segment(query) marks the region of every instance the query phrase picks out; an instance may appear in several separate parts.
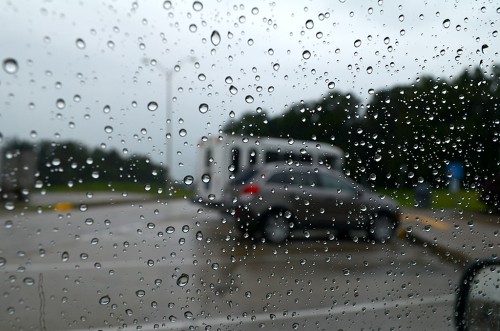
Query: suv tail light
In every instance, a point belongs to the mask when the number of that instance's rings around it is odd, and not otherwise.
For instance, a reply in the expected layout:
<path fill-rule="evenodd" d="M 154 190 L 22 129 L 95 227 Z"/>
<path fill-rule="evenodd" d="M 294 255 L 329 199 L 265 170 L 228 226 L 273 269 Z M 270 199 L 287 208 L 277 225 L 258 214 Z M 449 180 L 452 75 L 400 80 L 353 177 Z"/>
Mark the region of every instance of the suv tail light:
<path fill-rule="evenodd" d="M 260 191 L 260 187 L 257 185 L 247 185 L 249 186 L 245 186 L 242 190 L 242 194 L 248 194 L 255 195 L 259 193 Z"/>

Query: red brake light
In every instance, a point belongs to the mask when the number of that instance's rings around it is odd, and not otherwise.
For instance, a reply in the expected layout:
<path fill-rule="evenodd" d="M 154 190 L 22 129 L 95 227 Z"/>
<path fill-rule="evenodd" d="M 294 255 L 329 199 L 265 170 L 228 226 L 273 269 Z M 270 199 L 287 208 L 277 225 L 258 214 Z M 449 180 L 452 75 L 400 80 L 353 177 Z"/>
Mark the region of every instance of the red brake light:
<path fill-rule="evenodd" d="M 254 195 L 259 193 L 260 191 L 260 187 L 256 185 L 248 185 L 242 189 L 242 194 L 250 194 Z"/>

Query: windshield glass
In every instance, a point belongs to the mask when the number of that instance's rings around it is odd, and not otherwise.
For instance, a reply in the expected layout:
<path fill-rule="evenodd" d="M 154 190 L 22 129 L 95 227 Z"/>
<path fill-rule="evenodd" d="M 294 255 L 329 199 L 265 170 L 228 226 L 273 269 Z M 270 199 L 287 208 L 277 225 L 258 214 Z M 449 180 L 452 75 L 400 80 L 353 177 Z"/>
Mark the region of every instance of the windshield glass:
<path fill-rule="evenodd" d="M 452 329 L 455 293 L 463 268 L 474 259 L 499 256 L 500 91 L 499 38 L 500 5 L 494 1 L 418 1 L 357 0 L 311 1 L 85 1 L 0 1 L 0 248 L 0 330 L 254 330 L 260 328 L 273 330 Z M 265 165 L 276 162 L 281 185 L 272 185 L 272 170 Z M 256 169 L 266 169 L 266 177 L 255 181 Z"/>

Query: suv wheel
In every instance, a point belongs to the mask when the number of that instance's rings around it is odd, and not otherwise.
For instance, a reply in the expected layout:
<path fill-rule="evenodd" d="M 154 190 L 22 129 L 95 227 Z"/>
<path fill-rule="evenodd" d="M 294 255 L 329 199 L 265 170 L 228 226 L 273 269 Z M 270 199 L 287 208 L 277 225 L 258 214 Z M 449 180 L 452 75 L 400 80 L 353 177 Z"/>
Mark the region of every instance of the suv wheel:
<path fill-rule="evenodd" d="M 375 217 L 375 218 L 370 226 L 369 231 L 370 238 L 376 242 L 380 243 L 384 243 L 389 241 L 393 237 L 395 230 L 395 224 L 391 217 L 387 215 L 382 214 Z"/>
<path fill-rule="evenodd" d="M 285 217 L 283 212 L 271 213 L 266 215 L 263 224 L 263 231 L 265 239 L 270 242 L 275 243 L 282 243 L 290 236 L 289 220 Z"/>

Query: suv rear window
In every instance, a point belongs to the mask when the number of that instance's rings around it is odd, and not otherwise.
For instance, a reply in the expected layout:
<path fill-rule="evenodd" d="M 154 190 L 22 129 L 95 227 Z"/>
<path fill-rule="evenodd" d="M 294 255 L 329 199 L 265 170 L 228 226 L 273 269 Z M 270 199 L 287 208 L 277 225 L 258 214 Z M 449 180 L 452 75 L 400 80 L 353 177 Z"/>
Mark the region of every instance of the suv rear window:
<path fill-rule="evenodd" d="M 310 186 L 315 185 L 315 182 L 317 182 L 317 178 L 315 174 L 311 174 L 306 172 L 297 172 L 295 173 L 279 173 L 272 175 L 268 182 L 272 183 L 301 186 L 300 185 Z"/>
<path fill-rule="evenodd" d="M 257 173 L 256 169 L 250 169 L 245 171 L 244 171 L 238 175 L 234 178 L 234 183 L 239 184 L 243 184 L 249 181 L 254 178 Z"/>

